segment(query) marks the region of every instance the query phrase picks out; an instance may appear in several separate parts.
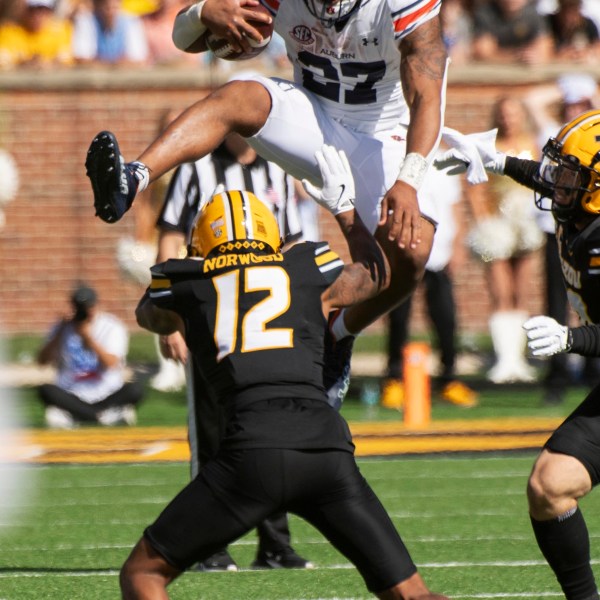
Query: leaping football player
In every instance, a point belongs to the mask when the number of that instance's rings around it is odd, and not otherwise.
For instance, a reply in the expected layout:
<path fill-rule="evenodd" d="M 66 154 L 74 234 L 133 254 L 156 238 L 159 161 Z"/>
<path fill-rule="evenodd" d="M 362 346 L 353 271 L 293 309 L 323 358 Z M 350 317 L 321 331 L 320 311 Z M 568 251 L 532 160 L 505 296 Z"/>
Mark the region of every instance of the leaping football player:
<path fill-rule="evenodd" d="M 261 156 L 276 163 L 298 180 L 306 179 L 317 187 L 323 183 L 314 156 L 324 143 L 346 151 L 356 183 L 358 214 L 382 246 L 391 266 L 391 286 L 357 306 L 332 312 L 324 380 L 331 404 L 339 409 L 348 387 L 351 352 L 355 335 L 410 295 L 423 275 L 432 244 L 436 221 L 434 207 L 416 197 L 440 140 L 444 109 L 447 56 L 442 38 L 439 15 L 442 0 L 262 0 L 262 4 L 269 10 L 276 30 L 283 38 L 294 69 L 293 81 L 258 76 L 229 82 L 186 110 L 133 162 L 125 162 L 113 133 L 104 130 L 92 141 L 86 163 L 98 216 L 109 223 L 118 220 L 130 208 L 137 192 L 180 163 L 192 162 L 214 150 L 232 130 L 245 137 Z M 202 0 L 177 16 L 172 37 L 185 51 L 207 30 L 229 38 L 238 48 L 247 44 L 247 37 L 261 38 L 248 21 L 249 17 L 265 22 L 270 16 L 251 11 L 257 0 Z"/>

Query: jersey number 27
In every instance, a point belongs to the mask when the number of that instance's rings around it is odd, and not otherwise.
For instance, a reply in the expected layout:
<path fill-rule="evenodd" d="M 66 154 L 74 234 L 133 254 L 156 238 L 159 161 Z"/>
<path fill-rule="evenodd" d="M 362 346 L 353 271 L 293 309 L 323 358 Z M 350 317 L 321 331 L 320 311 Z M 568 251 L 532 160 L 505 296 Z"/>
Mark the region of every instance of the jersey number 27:
<path fill-rule="evenodd" d="M 306 51 L 302 51 L 298 53 L 298 60 L 308 67 L 319 69 L 327 83 L 322 83 L 316 80 L 312 71 L 306 69 L 302 70 L 304 87 L 316 94 L 329 100 L 351 105 L 367 104 L 376 102 L 377 92 L 373 86 L 384 77 L 386 70 L 385 61 L 363 62 L 342 62 L 338 64 L 342 77 L 357 79 L 353 89 L 345 90 L 343 97 L 339 97 L 341 92 L 340 76 L 337 66 L 326 57 L 318 56 Z"/>

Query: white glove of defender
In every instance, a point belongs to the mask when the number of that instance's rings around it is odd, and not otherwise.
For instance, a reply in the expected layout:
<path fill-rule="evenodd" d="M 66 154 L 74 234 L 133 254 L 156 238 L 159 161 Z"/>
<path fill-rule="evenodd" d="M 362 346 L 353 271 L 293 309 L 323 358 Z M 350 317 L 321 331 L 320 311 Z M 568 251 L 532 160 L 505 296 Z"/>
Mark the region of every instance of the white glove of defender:
<path fill-rule="evenodd" d="M 470 184 L 477 184 L 487 181 L 486 171 L 502 175 L 506 158 L 505 154 L 496 150 L 495 144 L 497 129 L 465 135 L 451 128 L 444 127 L 442 131 L 442 139 L 450 148 L 432 163 L 439 170 L 447 170 L 447 175 L 455 175 L 467 172 L 467 179 Z"/>
<path fill-rule="evenodd" d="M 536 316 L 529 319 L 523 324 L 528 340 L 527 345 L 533 357 L 548 357 L 565 352 L 569 349 L 569 328 L 560 324 L 552 318 L 547 316 Z"/>
<path fill-rule="evenodd" d="M 354 181 L 347 157 L 343 151 L 339 151 L 332 146 L 324 145 L 315 155 L 323 181 L 323 187 L 319 189 L 305 179 L 301 181 L 306 192 L 320 205 L 335 215 L 354 209 L 355 191 Z"/>

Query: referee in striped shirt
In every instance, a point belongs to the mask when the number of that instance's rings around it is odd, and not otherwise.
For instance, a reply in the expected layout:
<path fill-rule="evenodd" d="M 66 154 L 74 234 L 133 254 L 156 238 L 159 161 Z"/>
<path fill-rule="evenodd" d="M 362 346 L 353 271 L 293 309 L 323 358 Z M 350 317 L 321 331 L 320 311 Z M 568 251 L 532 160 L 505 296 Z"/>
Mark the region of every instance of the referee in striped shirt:
<path fill-rule="evenodd" d="M 250 191 L 272 207 L 286 244 L 302 239 L 302 230 L 297 200 L 297 185 L 295 180 L 275 164 L 258 156 L 242 137 L 235 133 L 229 135 L 222 144 L 211 153 L 193 163 L 187 163 L 178 167 L 171 180 L 157 225 L 160 231 L 157 263 L 182 256 L 196 216 L 202 206 L 212 195 L 223 190 L 234 189 Z M 160 350 L 164 356 L 186 363 L 188 416 L 188 433 L 191 455 L 191 474 L 194 478 L 203 464 L 216 454 L 224 431 L 225 415 L 214 393 L 193 363 L 187 363 L 187 348 L 180 334 L 159 337 Z M 264 521 L 258 528 L 258 546 L 256 558 L 252 565 L 256 568 L 312 568 L 312 564 L 297 554 L 291 547 L 287 513 L 279 513 Z M 224 549 L 197 566 L 198 570 L 237 570 L 237 564 Z"/>

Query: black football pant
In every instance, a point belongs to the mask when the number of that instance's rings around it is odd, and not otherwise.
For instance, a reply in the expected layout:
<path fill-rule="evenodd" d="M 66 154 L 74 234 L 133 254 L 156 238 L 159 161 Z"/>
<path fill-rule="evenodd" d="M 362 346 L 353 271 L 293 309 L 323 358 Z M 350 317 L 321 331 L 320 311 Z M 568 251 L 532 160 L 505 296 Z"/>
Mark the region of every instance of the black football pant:
<path fill-rule="evenodd" d="M 188 433 L 191 455 L 191 475 L 194 479 L 201 468 L 212 458 L 216 456 L 225 431 L 226 419 L 225 412 L 213 391 L 193 362 L 192 368 L 187 368 L 188 383 L 187 387 L 188 401 Z M 272 515 L 257 526 L 259 544 L 258 553 L 270 552 L 276 553 L 290 546 L 290 533 L 287 515 L 284 511 Z"/>
<path fill-rule="evenodd" d="M 427 312 L 429 318 L 434 328 L 440 352 L 440 358 L 443 368 L 440 380 L 444 383 L 452 380 L 455 376 L 456 350 L 455 340 L 456 330 L 456 310 L 451 279 L 445 269 L 441 271 L 434 271 L 426 270 L 423 279 Z M 408 299 L 389 313 L 388 338 L 388 377 L 403 379 L 403 368 L 402 351 L 408 340 L 409 334 L 408 327 L 413 294 Z"/>
<path fill-rule="evenodd" d="M 168 505 L 153 524 L 146 528 L 144 535 L 168 563 L 184 571 L 196 562 L 214 554 L 217 549 L 245 534 L 275 510 L 288 510 L 311 524 L 343 555 L 356 566 L 370 591 L 381 592 L 412 576 L 417 570 L 405 545 L 381 502 L 360 472 L 352 453 L 339 450 L 302 450 L 266 448 L 265 449 L 223 450 L 205 465 L 198 476 L 185 487 Z"/>
<path fill-rule="evenodd" d="M 70 413 L 76 421 L 85 422 L 97 422 L 97 418 L 99 413 L 109 408 L 126 406 L 127 405 L 137 405 L 140 401 L 143 395 L 142 387 L 136 382 L 128 382 L 121 388 L 103 400 L 92 404 L 84 401 L 75 395 L 53 384 L 43 384 L 38 389 L 40 397 L 45 406 L 55 406 L 64 410 Z"/>

